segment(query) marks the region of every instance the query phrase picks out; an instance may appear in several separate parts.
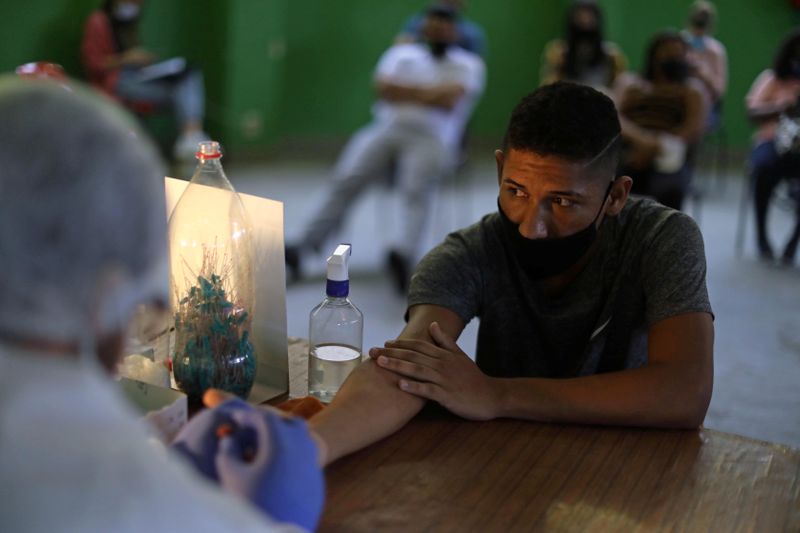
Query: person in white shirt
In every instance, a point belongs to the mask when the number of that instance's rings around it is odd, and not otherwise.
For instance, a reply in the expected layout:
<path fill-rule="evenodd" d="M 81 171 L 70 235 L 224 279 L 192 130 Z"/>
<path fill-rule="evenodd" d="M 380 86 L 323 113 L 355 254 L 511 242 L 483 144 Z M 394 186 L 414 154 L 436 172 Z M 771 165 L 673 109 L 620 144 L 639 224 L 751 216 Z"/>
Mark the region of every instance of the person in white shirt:
<path fill-rule="evenodd" d="M 375 84 L 379 99 L 373 107 L 374 120 L 353 136 L 341 155 L 334 172 L 333 187 L 323 204 L 298 241 L 287 246 L 286 259 L 292 278 L 300 278 L 301 255 L 310 250 L 319 250 L 329 236 L 341 226 L 354 199 L 370 185 L 394 170 L 396 181 L 404 196 L 405 226 L 402 241 L 394 245 L 389 254 L 389 264 L 399 289 L 404 290 L 411 264 L 417 257 L 417 248 L 430 207 L 431 191 L 446 171 L 452 171 L 458 159 L 464 127 L 485 84 L 485 66 L 479 56 L 453 45 L 456 38 L 456 13 L 446 6 L 433 6 L 427 11 L 423 28 L 426 43 L 399 43 L 389 48 L 380 59 L 375 72 Z"/>
<path fill-rule="evenodd" d="M 324 487 L 315 444 L 304 424 L 233 401 L 195 416 L 178 436 L 176 444 L 191 462 L 157 444 L 109 376 L 119 358 L 127 322 L 139 303 L 167 302 L 166 223 L 163 172 L 155 151 L 128 116 L 81 85 L 0 77 L 0 264 L 0 532 L 293 531 L 314 529 L 322 510 Z M 222 417 L 254 432 L 255 457 L 248 463 L 237 449 L 237 437 L 216 438 L 217 423 Z"/>

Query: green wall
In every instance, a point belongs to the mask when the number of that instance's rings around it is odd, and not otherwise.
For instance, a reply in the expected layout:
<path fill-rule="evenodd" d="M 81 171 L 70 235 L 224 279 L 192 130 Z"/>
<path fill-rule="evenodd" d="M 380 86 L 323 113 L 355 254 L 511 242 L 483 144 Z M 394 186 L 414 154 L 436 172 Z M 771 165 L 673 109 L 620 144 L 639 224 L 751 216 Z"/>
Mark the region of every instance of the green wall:
<path fill-rule="evenodd" d="M 258 151 L 286 138 L 312 142 L 322 139 L 342 140 L 367 121 L 372 100 L 371 77 L 375 64 L 408 15 L 428 4 L 423 0 L 303 0 L 177 0 L 156 2 L 147 2 L 143 27 L 143 41 L 160 56 L 184 55 L 204 68 L 208 98 L 208 129 L 232 151 Z M 518 98 L 538 84 L 540 53 L 546 41 L 561 34 L 563 13 L 570 0 L 471 0 L 467 14 L 485 28 L 489 39 L 488 86 L 470 127 L 473 137 L 499 141 L 509 112 Z M 730 88 L 724 113 L 731 142 L 745 147 L 751 130 L 745 119 L 741 101 L 758 71 L 769 65 L 777 44 L 799 19 L 786 0 L 718 0 L 720 16 L 717 35 L 728 46 L 731 68 Z M 0 71 L 7 71 L 28 60 L 47 59 L 61 63 L 71 75 L 81 77 L 78 52 L 83 21 L 99 0 L 27 0 L 23 6 L 8 0 L 0 0 Z M 658 29 L 682 26 L 689 1 L 599 0 L 606 12 L 608 37 L 621 45 L 635 69 L 640 67 L 646 40 Z"/>

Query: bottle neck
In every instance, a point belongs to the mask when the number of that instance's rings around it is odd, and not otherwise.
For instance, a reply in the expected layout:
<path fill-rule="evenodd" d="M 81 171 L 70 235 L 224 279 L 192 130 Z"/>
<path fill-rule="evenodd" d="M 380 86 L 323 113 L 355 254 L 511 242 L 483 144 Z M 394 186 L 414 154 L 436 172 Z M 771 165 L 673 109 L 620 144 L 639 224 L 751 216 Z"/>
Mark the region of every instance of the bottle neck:
<path fill-rule="evenodd" d="M 332 280 L 328 279 L 326 286 L 326 293 L 329 298 L 346 298 L 349 294 L 349 280 L 339 281 Z"/>
<path fill-rule="evenodd" d="M 214 187 L 227 190 L 233 190 L 232 186 L 224 172 L 220 158 L 214 159 L 201 159 L 198 164 L 192 179 L 193 183 Z"/>

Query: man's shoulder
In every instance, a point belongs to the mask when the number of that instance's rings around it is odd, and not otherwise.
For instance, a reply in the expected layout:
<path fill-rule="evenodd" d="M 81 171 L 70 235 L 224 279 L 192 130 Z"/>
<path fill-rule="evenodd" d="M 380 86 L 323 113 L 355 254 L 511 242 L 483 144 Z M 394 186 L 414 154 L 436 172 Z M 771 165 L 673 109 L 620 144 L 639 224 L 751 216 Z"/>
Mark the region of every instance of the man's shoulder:
<path fill-rule="evenodd" d="M 648 198 L 630 198 L 623 208 L 618 218 L 618 224 L 623 231 L 631 240 L 635 242 L 634 246 L 648 245 L 664 238 L 672 239 L 681 237 L 679 235 L 699 234 L 699 229 L 695 221 L 688 215 L 680 211 L 669 208 Z"/>
<path fill-rule="evenodd" d="M 465 248 L 473 250 L 483 249 L 492 242 L 496 242 L 499 226 L 499 217 L 497 213 L 490 213 L 485 215 L 479 220 L 470 225 L 450 233 L 441 245 L 451 245 L 457 243 Z"/>

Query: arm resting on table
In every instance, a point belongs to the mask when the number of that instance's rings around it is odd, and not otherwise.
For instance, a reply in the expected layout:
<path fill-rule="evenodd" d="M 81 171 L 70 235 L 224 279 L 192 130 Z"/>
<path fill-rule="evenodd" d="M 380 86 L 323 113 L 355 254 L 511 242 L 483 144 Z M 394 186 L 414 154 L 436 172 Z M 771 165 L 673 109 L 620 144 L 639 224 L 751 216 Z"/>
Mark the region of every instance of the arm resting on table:
<path fill-rule="evenodd" d="M 425 404 L 425 400 L 402 391 L 398 386 L 399 376 L 376 365 L 373 360 L 368 360 L 355 370 L 347 379 L 331 404 L 309 421 L 310 427 L 324 440 L 328 447 L 327 464 L 343 456 L 363 448 L 396 432 L 420 411 Z M 463 321 L 453 312 L 439 306 L 415 306 L 409 316 L 409 321 L 399 338 L 432 341 L 429 334 L 429 324 L 437 320 L 452 337 L 458 337 L 463 329 Z"/>
<path fill-rule="evenodd" d="M 696 428 L 702 423 L 710 401 L 713 383 L 713 322 L 708 313 L 690 313 L 669 318 L 654 324 L 649 330 L 648 353 L 649 363 L 644 367 L 610 373 L 567 379 L 520 378 L 497 380 L 501 398 L 497 411 L 497 417 L 523 418 L 542 421 L 675 428 Z"/>

